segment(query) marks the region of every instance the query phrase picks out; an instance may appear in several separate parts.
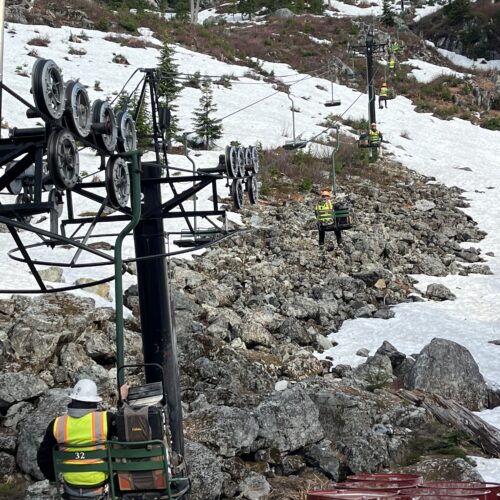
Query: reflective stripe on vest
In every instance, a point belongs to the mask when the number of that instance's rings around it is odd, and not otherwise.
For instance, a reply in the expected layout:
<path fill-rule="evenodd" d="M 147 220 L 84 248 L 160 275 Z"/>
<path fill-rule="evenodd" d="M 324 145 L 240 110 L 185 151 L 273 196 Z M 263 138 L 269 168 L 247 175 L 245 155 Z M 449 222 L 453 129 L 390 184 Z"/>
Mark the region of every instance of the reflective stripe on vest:
<path fill-rule="evenodd" d="M 69 460 L 64 462 L 70 464 L 85 464 L 102 463 L 102 460 L 96 459 L 84 459 L 84 452 L 94 450 L 105 449 L 105 445 L 96 444 L 95 446 L 71 448 L 71 444 L 76 446 L 86 444 L 104 442 L 107 438 L 107 417 L 106 412 L 91 412 L 81 417 L 73 417 L 66 415 L 57 417 L 54 423 L 53 432 L 55 438 L 58 444 L 66 444 L 70 446 L 61 446 L 61 451 L 73 451 L 82 453 L 81 459 Z M 95 472 L 72 472 L 64 473 L 63 478 L 67 483 L 78 486 L 88 486 L 99 485 L 107 480 L 107 473 L 97 471 Z"/>
<path fill-rule="evenodd" d="M 388 95 L 388 88 L 386 87 L 382 87 L 380 91 L 380 96 L 383 97 L 387 97 Z"/>
<path fill-rule="evenodd" d="M 333 206 L 331 200 L 326 200 L 326 201 L 319 203 L 316 207 L 317 217 L 318 221 L 331 220 L 333 216 L 332 212 L 333 210 Z"/>

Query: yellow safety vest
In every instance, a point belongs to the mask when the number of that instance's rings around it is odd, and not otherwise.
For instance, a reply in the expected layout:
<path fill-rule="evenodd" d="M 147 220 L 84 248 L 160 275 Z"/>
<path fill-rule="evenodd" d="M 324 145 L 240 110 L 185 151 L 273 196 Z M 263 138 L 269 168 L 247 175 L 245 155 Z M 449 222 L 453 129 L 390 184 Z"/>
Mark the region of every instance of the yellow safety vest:
<path fill-rule="evenodd" d="M 64 463 L 73 464 L 85 464 L 102 463 L 102 460 L 95 459 L 85 460 L 85 451 L 104 449 L 104 445 L 99 445 L 88 447 L 82 447 L 72 448 L 71 445 L 79 445 L 102 442 L 107 439 L 107 417 L 106 412 L 90 412 L 83 416 L 79 417 L 74 417 L 67 415 L 60 416 L 56 418 L 54 423 L 53 432 L 58 444 L 68 444 L 69 446 L 61 447 L 61 451 L 74 451 L 79 453 L 78 459 L 70 460 Z M 95 472 L 68 472 L 63 475 L 64 481 L 71 485 L 78 486 L 91 486 L 103 484 L 107 479 L 107 473 L 97 471 Z"/>
<path fill-rule="evenodd" d="M 390 69 L 394 69 L 395 67 L 395 61 L 394 59 L 390 59 L 389 63 L 389 67 Z"/>
<path fill-rule="evenodd" d="M 396 42 L 395 43 L 394 42 L 392 46 L 392 50 L 395 54 L 396 53 L 398 52 L 400 47 L 398 43 Z"/>
<path fill-rule="evenodd" d="M 383 97 L 387 97 L 388 95 L 388 88 L 386 87 L 382 87 L 380 91 L 380 96 Z"/>
<path fill-rule="evenodd" d="M 378 131 L 376 130 L 370 130 L 370 142 L 379 142 L 380 140 L 380 136 Z"/>
<path fill-rule="evenodd" d="M 317 204 L 316 207 L 317 220 L 320 222 L 327 222 L 333 220 L 333 206 L 331 200 L 326 200 Z"/>

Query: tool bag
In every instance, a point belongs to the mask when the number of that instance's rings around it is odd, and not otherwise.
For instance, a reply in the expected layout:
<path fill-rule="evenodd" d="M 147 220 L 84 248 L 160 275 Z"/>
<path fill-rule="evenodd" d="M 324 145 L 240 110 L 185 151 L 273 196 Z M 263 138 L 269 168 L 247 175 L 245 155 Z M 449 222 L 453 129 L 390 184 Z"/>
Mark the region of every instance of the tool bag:
<path fill-rule="evenodd" d="M 125 404 L 118 411 L 116 420 L 118 440 L 127 442 L 148 441 L 153 439 L 165 441 L 166 437 L 165 425 L 166 417 L 164 408 L 156 406 L 134 407 Z M 151 490 L 164 490 L 167 486 L 167 481 L 163 470 L 151 471 L 120 472 L 117 474 L 119 487 L 120 491 Z M 122 461 L 131 460 L 123 458 Z"/>

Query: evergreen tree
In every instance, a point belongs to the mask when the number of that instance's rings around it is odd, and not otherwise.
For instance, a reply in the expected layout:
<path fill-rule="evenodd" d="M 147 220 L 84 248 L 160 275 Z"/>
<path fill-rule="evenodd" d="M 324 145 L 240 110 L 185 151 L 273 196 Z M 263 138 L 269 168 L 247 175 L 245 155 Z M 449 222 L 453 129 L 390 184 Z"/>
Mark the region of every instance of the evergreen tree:
<path fill-rule="evenodd" d="M 161 104 L 166 106 L 170 109 L 171 115 L 170 126 L 166 133 L 166 137 L 169 145 L 179 132 L 178 118 L 175 113 L 178 108 L 173 102 L 178 96 L 182 88 L 176 81 L 178 66 L 173 59 L 174 51 L 165 40 L 160 53 L 160 58 L 158 68 L 159 72 L 158 91 L 159 100 Z"/>
<path fill-rule="evenodd" d="M 143 104 L 140 109 L 136 120 L 135 121 L 138 142 L 138 149 L 143 152 L 149 150 L 151 146 L 151 136 L 153 132 L 153 128 L 151 114 L 147 105 L 147 99 L 145 99 Z M 115 113 L 123 110 L 127 111 L 134 117 L 139 97 L 138 92 L 137 92 L 129 98 L 129 95 L 125 93 L 120 96 L 114 109 Z"/>
<path fill-rule="evenodd" d="M 449 1 L 449 3 L 443 7 L 443 12 L 448 19 L 449 23 L 453 25 L 460 24 L 466 20 L 471 18 L 471 11 L 470 0 L 455 0 L 453 1 Z"/>
<path fill-rule="evenodd" d="M 325 5 L 323 1 L 324 0 L 309 0 L 308 3 L 309 4 L 308 11 L 312 14 L 321 15 L 324 13 Z"/>
<path fill-rule="evenodd" d="M 176 0 L 174 9 L 175 11 L 176 16 L 176 20 L 177 20 L 185 22 L 189 20 L 190 16 L 190 7 L 189 0 Z"/>
<path fill-rule="evenodd" d="M 382 10 L 381 20 L 384 25 L 389 27 L 394 26 L 395 22 L 394 17 L 394 13 L 392 9 L 392 7 L 389 0 L 383 0 L 383 12 Z"/>
<path fill-rule="evenodd" d="M 243 14 L 247 15 L 249 20 L 251 20 L 257 9 L 257 7 L 256 0 L 239 0 L 238 3 L 238 10 Z"/>
<path fill-rule="evenodd" d="M 208 150 L 211 144 L 216 140 L 222 137 L 222 133 L 223 127 L 220 120 L 213 118 L 213 114 L 217 109 L 216 105 L 213 102 L 213 94 L 211 81 L 208 79 L 204 79 L 202 86 L 202 95 L 199 102 L 199 107 L 195 110 L 193 121 L 197 135 L 202 138 Z"/>

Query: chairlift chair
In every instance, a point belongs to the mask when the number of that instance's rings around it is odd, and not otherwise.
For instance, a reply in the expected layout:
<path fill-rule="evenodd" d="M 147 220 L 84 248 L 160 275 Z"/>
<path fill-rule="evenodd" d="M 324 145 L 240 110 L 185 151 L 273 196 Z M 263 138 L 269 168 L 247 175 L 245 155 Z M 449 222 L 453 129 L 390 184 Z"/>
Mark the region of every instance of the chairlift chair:
<path fill-rule="evenodd" d="M 293 141 L 286 141 L 282 148 L 288 150 L 303 149 L 307 144 L 307 140 L 300 139 L 296 137 L 295 132 L 295 109 L 294 102 L 289 93 L 287 93 L 287 97 L 292 103 L 291 112 L 292 110 L 292 121 Z"/>
<path fill-rule="evenodd" d="M 179 247 L 184 248 L 194 248 L 212 243 L 215 240 L 221 235 L 221 230 L 212 227 L 210 228 L 198 228 L 192 231 L 190 230 L 181 230 L 180 239 L 172 241 L 173 243 Z"/>
<path fill-rule="evenodd" d="M 333 82 L 333 72 L 330 60 L 328 64 L 331 75 L 330 74 L 331 80 L 331 100 L 328 101 L 324 103 L 325 108 L 326 107 L 333 107 L 338 106 L 342 103 L 340 99 L 335 99 L 334 97 Z"/>
<path fill-rule="evenodd" d="M 308 141 L 306 140 L 294 140 L 290 141 L 286 141 L 284 145 L 283 144 L 283 149 L 289 150 L 302 149 L 306 147 Z"/>

